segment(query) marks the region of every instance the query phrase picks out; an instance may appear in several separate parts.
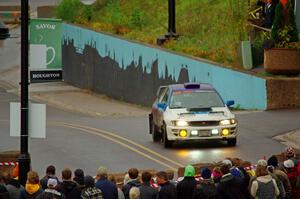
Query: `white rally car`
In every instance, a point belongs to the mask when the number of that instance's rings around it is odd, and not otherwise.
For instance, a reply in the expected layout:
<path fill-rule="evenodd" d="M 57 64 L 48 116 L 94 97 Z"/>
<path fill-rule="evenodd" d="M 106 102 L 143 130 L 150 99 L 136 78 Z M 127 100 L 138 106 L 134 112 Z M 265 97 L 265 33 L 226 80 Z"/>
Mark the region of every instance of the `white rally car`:
<path fill-rule="evenodd" d="M 160 87 L 157 92 L 157 97 L 152 107 L 152 111 L 149 115 L 149 124 L 150 134 L 152 134 L 153 141 L 162 141 L 164 147 L 170 147 L 173 142 L 205 140 L 226 140 L 229 146 L 235 146 L 237 141 L 237 121 L 234 114 L 230 111 L 228 107 L 234 104 L 234 101 L 229 101 L 225 104 L 220 96 L 212 86 L 208 84 L 187 83 L 183 84 L 176 84 Z"/>

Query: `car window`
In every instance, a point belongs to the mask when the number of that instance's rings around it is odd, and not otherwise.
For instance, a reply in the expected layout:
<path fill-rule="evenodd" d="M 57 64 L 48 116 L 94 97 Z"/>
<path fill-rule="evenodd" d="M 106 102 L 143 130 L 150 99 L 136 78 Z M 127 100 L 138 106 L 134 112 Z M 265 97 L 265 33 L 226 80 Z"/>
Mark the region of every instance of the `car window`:
<path fill-rule="evenodd" d="M 223 107 L 225 106 L 222 100 L 218 94 L 218 93 L 214 91 L 189 90 L 185 90 L 183 91 L 177 91 L 173 92 L 173 93 L 170 100 L 170 108 L 200 108 L 219 107 Z"/>
<path fill-rule="evenodd" d="M 169 90 L 170 89 L 166 88 L 161 96 L 160 101 L 160 102 L 167 103 L 169 95 Z"/>
<path fill-rule="evenodd" d="M 163 86 L 159 87 L 159 89 L 157 91 L 156 95 L 159 100 L 162 95 L 163 93 L 164 95 L 164 92 L 167 88 L 167 86 Z"/>

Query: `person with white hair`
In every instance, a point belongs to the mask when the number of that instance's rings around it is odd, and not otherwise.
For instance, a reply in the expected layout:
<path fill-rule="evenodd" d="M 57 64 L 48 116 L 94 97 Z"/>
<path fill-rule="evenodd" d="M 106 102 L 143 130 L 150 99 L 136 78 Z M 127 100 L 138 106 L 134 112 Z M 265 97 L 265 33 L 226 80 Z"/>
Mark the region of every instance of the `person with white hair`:
<path fill-rule="evenodd" d="M 129 192 L 129 198 L 132 199 L 140 199 L 140 191 L 138 187 L 132 187 Z"/>
<path fill-rule="evenodd" d="M 102 191 L 103 197 L 105 199 L 118 199 L 118 191 L 117 187 L 114 183 L 109 180 L 108 179 L 108 173 L 106 168 L 104 167 L 99 167 L 97 171 L 97 173 L 96 177 L 97 181 L 95 186 Z"/>

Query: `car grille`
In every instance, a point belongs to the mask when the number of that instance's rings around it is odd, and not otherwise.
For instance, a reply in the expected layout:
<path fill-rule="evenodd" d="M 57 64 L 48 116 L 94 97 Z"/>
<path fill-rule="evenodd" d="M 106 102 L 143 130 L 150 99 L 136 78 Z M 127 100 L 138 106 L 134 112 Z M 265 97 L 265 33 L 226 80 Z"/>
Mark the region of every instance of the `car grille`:
<path fill-rule="evenodd" d="M 197 127 L 202 126 L 215 126 L 219 125 L 219 121 L 191 121 L 193 122 L 189 122 L 189 126 Z"/>

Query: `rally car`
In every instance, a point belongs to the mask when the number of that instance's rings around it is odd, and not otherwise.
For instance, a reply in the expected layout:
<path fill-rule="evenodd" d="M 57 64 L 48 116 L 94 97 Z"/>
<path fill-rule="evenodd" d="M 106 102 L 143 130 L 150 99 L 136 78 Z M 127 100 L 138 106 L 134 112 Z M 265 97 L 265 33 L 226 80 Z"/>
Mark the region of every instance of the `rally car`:
<path fill-rule="evenodd" d="M 205 140 L 226 140 L 229 146 L 235 146 L 237 142 L 237 121 L 234 114 L 227 108 L 235 103 L 232 99 L 225 104 L 216 90 L 210 84 L 186 83 L 184 84 L 175 84 L 166 86 L 162 86 L 158 89 L 156 99 L 152 107 L 152 111 L 149 115 L 149 131 L 154 142 L 162 141 L 163 144 L 166 148 L 171 146 L 173 142 Z"/>

